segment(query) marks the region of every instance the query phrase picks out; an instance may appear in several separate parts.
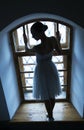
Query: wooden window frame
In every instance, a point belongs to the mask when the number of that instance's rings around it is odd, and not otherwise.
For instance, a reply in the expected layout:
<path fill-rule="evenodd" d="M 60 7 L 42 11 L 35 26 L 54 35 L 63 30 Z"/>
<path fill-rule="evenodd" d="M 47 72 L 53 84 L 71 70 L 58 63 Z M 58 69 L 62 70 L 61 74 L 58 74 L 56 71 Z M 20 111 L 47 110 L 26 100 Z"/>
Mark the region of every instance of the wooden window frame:
<path fill-rule="evenodd" d="M 69 40 L 70 44 L 69 42 L 70 45 L 68 49 L 63 49 L 62 51 L 63 55 L 67 55 L 67 78 L 68 76 L 67 80 L 67 84 L 68 84 L 67 88 L 66 92 L 67 91 L 66 99 L 64 100 L 70 100 L 70 88 L 71 74 L 71 54 L 72 50 L 71 52 L 72 48 L 72 43 L 71 45 L 72 39 L 72 26 L 68 24 L 61 21 L 54 20 L 50 19 L 40 19 L 41 22 L 41 20 L 44 21 L 42 20 L 46 21 L 57 22 L 57 24 L 60 23 L 64 25 L 69 27 L 70 29 L 70 33 L 69 31 L 70 39 Z M 14 31 L 15 30 L 21 26 L 25 26 L 23 25 L 28 24 L 28 22 L 22 24 L 10 31 L 10 38 L 12 45 L 13 54 L 16 68 L 17 77 L 18 81 L 18 86 L 20 90 L 20 93 L 23 101 L 24 99 L 25 101 L 23 92 L 22 87 L 22 83 L 20 74 L 20 70 L 19 66 L 18 57 L 25 56 L 35 55 L 34 54 L 33 52 L 16 52 L 14 42 L 13 35 L 12 34 Z M 32 22 L 31 20 L 29 23 Z M 58 101 L 60 100 L 61 101 L 59 98 Z"/>

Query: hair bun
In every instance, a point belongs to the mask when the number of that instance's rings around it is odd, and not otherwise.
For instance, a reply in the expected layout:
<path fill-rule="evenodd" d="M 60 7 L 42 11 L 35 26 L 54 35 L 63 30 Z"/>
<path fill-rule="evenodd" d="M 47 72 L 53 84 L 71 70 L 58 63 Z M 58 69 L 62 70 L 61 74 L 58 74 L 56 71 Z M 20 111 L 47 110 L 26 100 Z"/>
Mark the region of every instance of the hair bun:
<path fill-rule="evenodd" d="M 38 22 L 36 22 L 32 25 L 31 30 L 31 31 L 35 31 L 39 33 L 41 32 L 45 32 L 48 28 L 48 26 L 43 24 L 44 23 Z"/>
<path fill-rule="evenodd" d="M 47 25 L 43 25 L 43 31 L 45 31 L 49 28 L 48 27 Z"/>

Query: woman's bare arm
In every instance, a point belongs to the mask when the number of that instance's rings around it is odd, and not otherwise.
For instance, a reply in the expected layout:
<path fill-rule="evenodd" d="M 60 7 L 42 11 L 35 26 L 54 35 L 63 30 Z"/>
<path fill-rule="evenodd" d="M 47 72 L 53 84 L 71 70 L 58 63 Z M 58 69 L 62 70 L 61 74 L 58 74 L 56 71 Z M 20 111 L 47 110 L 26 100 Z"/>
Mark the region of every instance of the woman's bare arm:
<path fill-rule="evenodd" d="M 57 38 L 53 37 L 52 36 L 53 44 L 53 48 L 57 53 L 58 54 L 62 54 L 61 50 L 60 39 L 61 38 L 55 37 Z"/>
<path fill-rule="evenodd" d="M 24 31 L 23 33 L 23 37 L 25 45 L 25 50 L 28 51 L 35 51 L 35 47 L 31 47 L 28 41 L 28 39 Z"/>

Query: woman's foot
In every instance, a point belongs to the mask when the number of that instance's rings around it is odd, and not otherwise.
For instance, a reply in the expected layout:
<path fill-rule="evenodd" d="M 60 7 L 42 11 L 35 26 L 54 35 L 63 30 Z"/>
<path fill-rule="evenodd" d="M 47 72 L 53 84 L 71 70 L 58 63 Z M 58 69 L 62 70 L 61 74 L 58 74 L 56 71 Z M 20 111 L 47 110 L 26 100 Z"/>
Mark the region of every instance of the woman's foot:
<path fill-rule="evenodd" d="M 46 112 L 46 116 L 48 119 L 49 116 Z"/>
<path fill-rule="evenodd" d="M 48 118 L 50 117 L 47 117 L 47 120 L 50 122 L 54 121 L 54 118 L 52 117 Z"/>
<path fill-rule="evenodd" d="M 50 116 L 46 113 L 47 120 L 50 121 L 54 121 L 54 118 L 52 117 L 48 117 Z"/>
<path fill-rule="evenodd" d="M 54 118 L 52 117 L 48 119 L 50 120 L 48 121 L 54 121 Z"/>

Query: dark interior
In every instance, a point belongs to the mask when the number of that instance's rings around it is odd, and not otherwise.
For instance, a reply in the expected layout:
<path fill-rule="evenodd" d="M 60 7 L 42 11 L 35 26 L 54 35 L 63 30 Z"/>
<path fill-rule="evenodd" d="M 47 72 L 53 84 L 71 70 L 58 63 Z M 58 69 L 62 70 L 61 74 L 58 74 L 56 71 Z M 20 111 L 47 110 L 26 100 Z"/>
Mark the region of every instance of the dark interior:
<path fill-rule="evenodd" d="M 10 24 L 14 21 L 24 16 L 37 13 L 47 13 L 57 15 L 72 21 L 72 22 L 76 23 L 79 27 L 76 34 L 74 34 L 73 43 L 75 44 L 73 45 L 77 45 L 78 42 L 82 43 L 80 46 L 80 53 L 76 53 L 78 54 L 78 59 L 80 55 L 80 62 L 82 57 L 83 59 L 84 52 L 84 48 L 83 50 L 84 44 L 84 10 L 83 1 L 71 0 L 41 0 L 20 0 L 16 1 L 16 0 L 7 1 L 3 1 L 1 0 L 0 3 L 0 32 L 2 40 L 1 39 L 0 53 L 1 63 L 4 59 L 4 63 L 5 65 L 7 61 L 4 58 L 6 50 L 6 46 L 2 44 L 3 37 L 5 32 L 3 30 Z M 9 129 L 20 129 L 24 130 L 33 129 L 42 129 L 40 128 L 47 129 L 63 129 L 67 128 L 72 129 L 78 128 L 81 130 L 82 130 L 84 126 L 84 122 L 64 122 L 48 123 L 42 122 L 44 123 L 37 123 L 37 125 L 36 126 L 35 121 L 33 124 L 24 122 L 25 123 L 9 123 L 9 121 L 11 117 L 10 115 L 14 115 L 10 112 L 10 106 L 8 109 L 7 106 L 10 102 L 10 98 L 8 97 L 7 96 L 5 101 L 5 98 L 4 93 L 6 93 L 6 89 L 4 92 L 4 82 L 3 82 L 5 78 L 3 74 L 2 76 L 4 70 L 2 70 L 3 66 L 2 62 L 0 68 L 0 106 L 1 110 L 0 111 L 1 117 L 4 113 L 3 119 L 0 118 L 0 130 L 8 128 Z M 77 50 L 76 46 L 75 46 L 74 46 L 73 53 L 73 67 L 77 65 L 79 65 L 79 67 L 81 70 L 82 71 L 78 70 L 80 82 L 80 89 L 77 91 L 81 90 L 80 95 L 78 100 L 77 100 L 75 99 L 72 93 L 72 102 L 74 105 L 74 106 L 78 108 L 79 113 L 81 114 L 84 119 L 84 93 L 83 95 L 84 88 L 83 83 L 84 83 L 83 79 L 84 75 L 84 64 L 82 61 L 80 66 L 77 61 L 77 57 L 75 57 L 75 51 Z M 81 103 L 82 105 L 82 113 L 79 107 L 80 105 Z M 78 102 L 76 101 L 80 102 L 78 106 L 76 103 Z M 72 72 L 74 76 L 74 68 Z M 16 82 L 16 80 L 14 77 L 14 82 Z M 74 84 L 74 82 L 72 82 L 72 87 Z M 18 100 L 19 100 L 19 96 L 17 96 Z M 6 36 L 6 40 L 8 40 Z M 3 50 L 2 48 L 4 48 L 4 52 Z M 13 63 L 13 59 L 11 59 L 12 61 Z M 11 55 L 12 53 L 10 51 Z M 78 37 L 79 34 L 79 39 Z M 4 42 L 5 44 L 5 39 Z M 8 53 L 9 55 L 9 52 L 7 52 Z M 14 76 L 15 78 L 15 73 Z M 82 85 L 82 90 L 81 88 Z M 9 71 L 8 73 L 10 73 Z M 82 100 L 81 98 L 82 96 Z M 21 101 L 17 101 L 19 102 Z M 21 103 L 17 103 L 19 104 Z M 74 29 L 75 31 L 75 28 Z M 4 33 L 1 33 L 2 32 Z M 10 49 L 10 46 L 9 47 Z"/>

